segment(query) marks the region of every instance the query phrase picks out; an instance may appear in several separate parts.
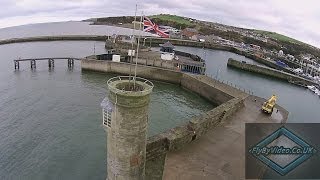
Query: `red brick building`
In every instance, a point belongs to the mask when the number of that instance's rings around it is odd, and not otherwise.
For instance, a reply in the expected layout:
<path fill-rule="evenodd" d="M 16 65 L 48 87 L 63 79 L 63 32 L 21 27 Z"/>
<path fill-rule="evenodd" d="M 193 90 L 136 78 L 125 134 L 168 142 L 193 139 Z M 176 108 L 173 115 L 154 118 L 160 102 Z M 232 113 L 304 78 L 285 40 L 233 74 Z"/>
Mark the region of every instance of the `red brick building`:
<path fill-rule="evenodd" d="M 183 37 L 191 38 L 192 36 L 197 35 L 198 35 L 198 31 L 195 29 L 191 28 L 187 28 L 183 30 L 182 31 L 181 33 Z"/>

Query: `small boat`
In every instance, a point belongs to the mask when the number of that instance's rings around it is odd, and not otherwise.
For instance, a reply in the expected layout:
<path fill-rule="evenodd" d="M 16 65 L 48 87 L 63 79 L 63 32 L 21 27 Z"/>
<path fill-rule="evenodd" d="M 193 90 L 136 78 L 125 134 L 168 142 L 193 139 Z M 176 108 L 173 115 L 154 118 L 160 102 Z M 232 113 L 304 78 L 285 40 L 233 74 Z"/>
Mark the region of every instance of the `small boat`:
<path fill-rule="evenodd" d="M 314 92 L 316 92 L 317 88 L 314 86 L 307 86 L 308 89 Z"/>
<path fill-rule="evenodd" d="M 161 58 L 163 60 L 171 60 L 176 59 L 177 56 L 175 56 L 174 46 L 168 41 L 167 42 L 161 45 L 160 44 Z"/>

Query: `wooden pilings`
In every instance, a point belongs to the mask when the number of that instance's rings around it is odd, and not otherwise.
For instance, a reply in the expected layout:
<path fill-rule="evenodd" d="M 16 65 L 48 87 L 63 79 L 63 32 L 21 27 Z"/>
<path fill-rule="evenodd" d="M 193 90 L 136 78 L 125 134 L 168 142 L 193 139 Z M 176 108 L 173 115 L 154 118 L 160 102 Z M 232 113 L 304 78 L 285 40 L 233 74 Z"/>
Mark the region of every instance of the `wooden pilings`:
<path fill-rule="evenodd" d="M 31 69 L 36 69 L 36 61 L 35 60 L 32 60 L 30 61 Z"/>
<path fill-rule="evenodd" d="M 74 59 L 68 59 L 68 68 L 73 68 L 74 64 Z"/>
<path fill-rule="evenodd" d="M 54 68 L 54 59 L 48 59 L 48 65 L 49 69 Z"/>
<path fill-rule="evenodd" d="M 19 69 L 19 61 L 14 60 L 14 65 L 15 69 Z"/>
<path fill-rule="evenodd" d="M 48 61 L 48 65 L 49 69 L 53 69 L 55 65 L 55 60 L 67 60 L 69 70 L 70 68 L 71 70 L 74 66 L 74 61 L 77 60 L 81 60 L 78 58 L 62 57 L 59 57 L 55 58 L 41 58 L 23 59 L 18 59 L 14 60 L 14 67 L 16 70 L 20 68 L 20 62 L 24 61 L 28 61 L 30 62 L 30 66 L 32 70 L 36 69 L 36 61 Z"/>

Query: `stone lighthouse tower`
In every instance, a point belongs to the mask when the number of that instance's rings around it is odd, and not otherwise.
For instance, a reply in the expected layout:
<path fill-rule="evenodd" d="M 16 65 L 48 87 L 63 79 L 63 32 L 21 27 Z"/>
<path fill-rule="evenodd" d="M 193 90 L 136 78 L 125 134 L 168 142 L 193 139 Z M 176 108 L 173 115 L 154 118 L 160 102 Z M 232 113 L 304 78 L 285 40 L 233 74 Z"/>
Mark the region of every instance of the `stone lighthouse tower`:
<path fill-rule="evenodd" d="M 153 89 L 153 83 L 148 80 L 142 78 L 125 76 L 118 76 L 108 80 L 108 85 L 109 93 L 107 98 L 102 102 L 103 112 L 103 125 L 107 133 L 107 180 L 145 180 L 145 175 L 146 144 L 147 140 L 148 114 L 148 109 L 150 98 L 150 94 Z"/>

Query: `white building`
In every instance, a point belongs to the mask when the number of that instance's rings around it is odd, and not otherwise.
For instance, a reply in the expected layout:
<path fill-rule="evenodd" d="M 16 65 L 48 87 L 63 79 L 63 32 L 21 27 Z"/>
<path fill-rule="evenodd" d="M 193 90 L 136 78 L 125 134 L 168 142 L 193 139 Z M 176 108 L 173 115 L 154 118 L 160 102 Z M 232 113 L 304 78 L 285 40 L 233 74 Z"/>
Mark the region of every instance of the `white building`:
<path fill-rule="evenodd" d="M 177 29 L 173 27 L 169 26 L 159 26 L 159 29 L 167 31 L 173 33 L 180 33 L 180 30 Z"/>
<path fill-rule="evenodd" d="M 281 49 L 278 53 L 279 58 L 280 57 L 283 57 L 284 55 L 283 49 L 282 51 Z"/>

